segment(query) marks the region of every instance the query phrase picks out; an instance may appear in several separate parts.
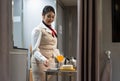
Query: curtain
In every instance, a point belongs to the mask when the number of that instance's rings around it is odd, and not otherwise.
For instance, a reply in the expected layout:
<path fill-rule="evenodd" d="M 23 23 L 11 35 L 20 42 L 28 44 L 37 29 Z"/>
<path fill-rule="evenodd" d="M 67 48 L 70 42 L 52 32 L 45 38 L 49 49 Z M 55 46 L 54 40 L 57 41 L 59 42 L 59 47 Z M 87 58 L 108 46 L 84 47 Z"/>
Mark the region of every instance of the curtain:
<path fill-rule="evenodd" d="M 77 66 L 78 66 L 77 69 L 77 81 L 99 81 L 99 50 L 100 50 L 99 46 L 99 42 L 101 41 L 99 41 L 100 35 L 99 37 L 100 29 L 99 31 L 100 23 L 100 19 L 99 15 L 100 15 L 99 13 L 100 9 L 100 5 L 99 1 L 101 0 L 78 0 L 78 33 L 77 37 L 78 35 L 77 50 L 77 63 L 78 61 Z"/>
<path fill-rule="evenodd" d="M 8 23 L 9 18 L 8 20 L 8 14 L 10 14 L 6 12 L 10 11 L 8 9 L 8 4 L 10 6 L 7 1 L 8 0 L 0 0 L 0 81 L 10 81 L 9 70 L 9 38 L 8 34 L 9 36 L 8 32 L 9 34 L 8 27 L 9 29 Z"/>

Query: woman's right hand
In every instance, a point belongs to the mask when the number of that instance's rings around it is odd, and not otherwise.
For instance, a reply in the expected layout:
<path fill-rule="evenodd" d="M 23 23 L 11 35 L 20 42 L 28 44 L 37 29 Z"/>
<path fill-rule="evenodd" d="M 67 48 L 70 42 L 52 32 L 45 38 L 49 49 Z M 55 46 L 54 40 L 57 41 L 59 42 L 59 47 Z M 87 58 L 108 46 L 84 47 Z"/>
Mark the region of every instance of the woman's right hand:
<path fill-rule="evenodd" d="M 48 60 L 46 60 L 43 62 L 44 66 L 48 67 L 49 65 Z"/>

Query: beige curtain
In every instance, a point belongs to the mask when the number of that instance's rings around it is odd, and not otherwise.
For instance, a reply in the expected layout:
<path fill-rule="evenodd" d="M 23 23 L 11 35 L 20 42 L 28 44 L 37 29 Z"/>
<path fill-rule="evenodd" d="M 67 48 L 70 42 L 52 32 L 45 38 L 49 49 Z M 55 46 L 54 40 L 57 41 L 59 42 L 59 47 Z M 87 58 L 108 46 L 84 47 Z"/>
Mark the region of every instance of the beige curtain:
<path fill-rule="evenodd" d="M 9 10 L 8 6 L 10 6 L 9 2 L 11 1 L 9 0 L 0 0 L 0 81 L 10 81 L 10 77 L 9 70 L 10 72 L 9 67 L 9 24 L 8 26 L 9 20 L 9 15 L 8 17 L 9 13 L 8 14 Z"/>
<path fill-rule="evenodd" d="M 99 81 L 99 48 L 100 50 L 99 45 L 99 35 L 100 31 L 99 28 L 100 26 L 99 13 L 98 13 L 100 9 L 99 10 L 100 5 L 99 1 L 101 0 L 78 0 L 78 29 L 78 39 L 77 46 L 78 44 L 77 49 L 78 47 L 77 52 L 77 63 L 78 61 L 77 65 L 78 63 L 77 74 L 77 81 Z"/>

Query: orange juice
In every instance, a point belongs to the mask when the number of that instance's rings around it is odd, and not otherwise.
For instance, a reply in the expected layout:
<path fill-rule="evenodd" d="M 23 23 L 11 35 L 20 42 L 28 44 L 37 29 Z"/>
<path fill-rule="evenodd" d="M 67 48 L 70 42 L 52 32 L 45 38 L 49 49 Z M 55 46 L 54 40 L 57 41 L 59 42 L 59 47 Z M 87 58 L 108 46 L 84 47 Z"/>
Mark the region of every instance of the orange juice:
<path fill-rule="evenodd" d="M 64 56 L 63 55 L 59 55 L 55 58 L 59 61 L 57 62 L 62 62 L 64 60 Z"/>

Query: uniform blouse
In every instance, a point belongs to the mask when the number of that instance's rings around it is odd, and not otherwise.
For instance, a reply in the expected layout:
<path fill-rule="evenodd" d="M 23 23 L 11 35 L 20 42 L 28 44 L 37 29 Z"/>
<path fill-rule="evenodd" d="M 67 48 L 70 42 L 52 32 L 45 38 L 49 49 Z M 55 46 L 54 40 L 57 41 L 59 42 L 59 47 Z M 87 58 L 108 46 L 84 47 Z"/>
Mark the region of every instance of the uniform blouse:
<path fill-rule="evenodd" d="M 42 23 L 41 24 L 34 28 L 32 32 L 31 40 L 32 46 L 32 51 L 33 55 L 38 61 L 43 62 L 46 60 L 48 59 L 42 55 L 39 48 L 40 43 L 42 35 L 41 29 L 44 28 L 45 28 L 46 31 L 51 33 L 53 32 Z M 55 45 L 55 49 L 57 46 L 57 42 Z M 56 50 L 57 50 L 57 49 L 56 48 Z M 55 54 L 54 53 L 54 55 L 55 55 Z"/>

